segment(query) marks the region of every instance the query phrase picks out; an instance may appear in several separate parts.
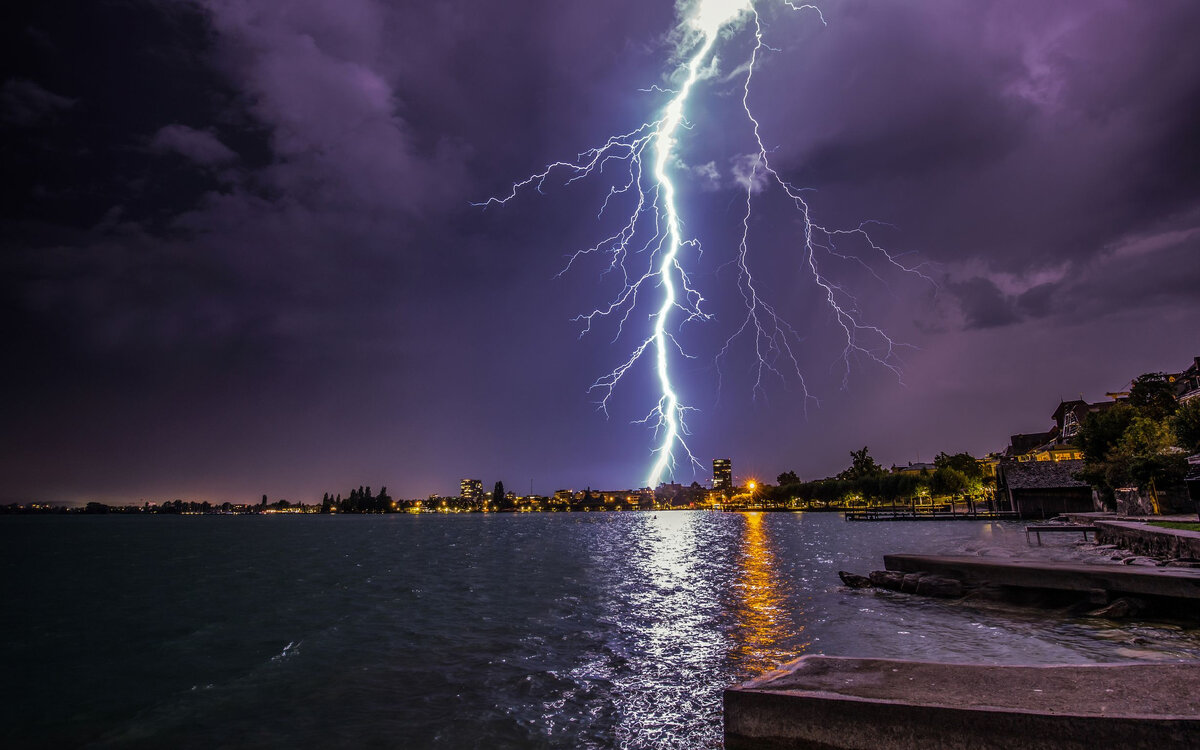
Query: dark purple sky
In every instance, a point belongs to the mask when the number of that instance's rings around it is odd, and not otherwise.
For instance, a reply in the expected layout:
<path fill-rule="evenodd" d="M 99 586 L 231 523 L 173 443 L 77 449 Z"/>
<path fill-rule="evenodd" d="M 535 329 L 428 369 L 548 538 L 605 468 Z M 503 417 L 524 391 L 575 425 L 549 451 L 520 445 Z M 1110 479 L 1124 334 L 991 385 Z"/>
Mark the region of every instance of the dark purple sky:
<path fill-rule="evenodd" d="M 675 10 L 671 0 L 424 2 L 373 0 L 83 0 L 24 4 L 2 29 L 0 319 L 6 351 L 0 405 L 0 501 L 252 500 L 263 493 L 306 502 L 365 483 L 403 497 L 453 493 L 467 475 L 521 490 L 641 485 L 650 463 L 651 435 L 633 423 L 656 399 L 647 371 L 618 389 L 610 419 L 596 412 L 587 386 L 629 354 L 608 328 L 580 339 L 573 317 L 607 300 L 612 282 L 587 263 L 556 279 L 565 257 L 612 231 L 596 214 L 604 183 L 579 183 L 483 211 L 469 205 L 654 114 L 663 97 L 638 90 L 669 83 Z M 679 154 L 685 222 L 706 250 L 691 266 L 715 317 L 680 333 L 695 358 L 679 365 L 679 390 L 693 407 L 691 446 L 702 461 L 731 456 L 738 478 L 795 470 L 807 479 L 838 472 L 864 443 L 883 464 L 930 459 L 938 450 L 984 453 L 1005 447 L 1009 433 L 1044 430 L 1060 397 L 1099 399 L 1141 372 L 1183 368 L 1200 350 L 1200 8 L 1194 0 L 824 2 L 827 24 L 762 0 L 768 55 L 752 96 L 775 167 L 808 193 L 815 215 L 828 227 L 887 221 L 877 237 L 936 278 L 937 288 L 900 273 L 875 278 L 848 261 L 838 272 L 857 292 L 863 316 L 905 343 L 903 375 L 857 360 L 844 389 L 837 327 L 799 261 L 796 215 L 766 194 L 753 224 L 751 260 L 767 295 L 804 339 L 797 352 L 813 403 L 795 378 L 770 381 L 756 398 L 744 340 L 718 375 L 712 359 L 740 321 L 730 266 L 741 218 L 734 160 L 749 150 L 738 111 L 740 79 L 726 80 L 750 51 L 745 34 L 723 41 L 720 74 L 697 87 Z M 712 162 L 717 176 L 686 178 L 682 169 Z"/>

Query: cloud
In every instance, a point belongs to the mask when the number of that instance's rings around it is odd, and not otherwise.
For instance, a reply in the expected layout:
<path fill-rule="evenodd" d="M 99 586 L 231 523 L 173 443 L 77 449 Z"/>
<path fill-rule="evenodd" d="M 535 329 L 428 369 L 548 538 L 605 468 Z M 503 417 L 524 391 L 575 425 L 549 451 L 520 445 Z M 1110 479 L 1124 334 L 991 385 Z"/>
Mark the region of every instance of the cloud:
<path fill-rule="evenodd" d="M 982 329 L 999 327 L 1018 322 L 1021 318 L 1011 298 L 1004 295 L 994 283 L 987 278 L 977 277 L 966 281 L 950 284 L 949 289 L 957 295 L 965 320 L 965 328 L 970 329 Z"/>
<path fill-rule="evenodd" d="M 76 100 L 53 93 L 25 78 L 14 78 L 5 82 L 0 91 L 0 119 L 9 124 L 21 127 L 31 127 L 39 124 L 58 113 L 75 107 Z"/>
<path fill-rule="evenodd" d="M 997 328 L 1026 320 L 1051 321 L 1058 325 L 1100 320 L 1114 314 L 1126 314 L 1130 311 L 1170 308 L 1200 312 L 1200 267 L 1194 261 L 1200 251 L 1200 227 L 1133 235 L 1116 243 L 1106 252 L 1091 260 L 1030 269 L 1020 273 L 993 270 L 973 263 L 953 270 L 950 275 L 960 277 L 947 284 L 959 306 L 967 329 Z"/>
<path fill-rule="evenodd" d="M 721 186 L 721 175 L 716 166 L 715 161 L 710 161 L 706 163 L 692 167 L 689 170 L 695 179 L 699 182 L 701 189 L 709 192 L 719 190 Z"/>
<path fill-rule="evenodd" d="M 770 179 L 766 171 L 760 154 L 741 154 L 731 159 L 731 168 L 733 183 L 743 190 L 748 190 L 756 195 L 766 189 Z"/>
<path fill-rule="evenodd" d="M 269 129 L 275 160 L 263 176 L 274 188 L 312 205 L 349 207 L 358 210 L 398 210 L 419 214 L 461 192 L 464 151 L 448 138 L 422 144 L 400 113 L 405 106 L 394 87 L 401 74 L 385 47 L 390 18 L 386 6 L 373 0 L 305 0 L 284 5 L 268 0 L 201 0 L 220 39 L 219 56 L 233 84 L 242 90 L 253 116 Z"/>
<path fill-rule="evenodd" d="M 238 156 L 210 132 L 198 130 L 179 124 L 171 124 L 160 129 L 151 139 L 150 146 L 152 150 L 162 153 L 171 152 L 180 154 L 203 166 L 214 166 L 227 164 L 236 160 Z"/>

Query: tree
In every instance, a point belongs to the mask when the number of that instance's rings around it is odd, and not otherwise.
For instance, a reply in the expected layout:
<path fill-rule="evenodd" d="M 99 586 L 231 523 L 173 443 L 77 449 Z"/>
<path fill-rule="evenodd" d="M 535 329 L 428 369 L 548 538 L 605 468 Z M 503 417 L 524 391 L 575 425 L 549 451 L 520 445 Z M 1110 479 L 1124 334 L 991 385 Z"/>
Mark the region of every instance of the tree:
<path fill-rule="evenodd" d="M 1160 372 L 1143 374 L 1134 380 L 1130 393 L 1129 402 L 1139 413 L 1152 419 L 1163 420 L 1174 414 L 1178 407 L 1175 395 L 1175 387 L 1166 374 Z"/>
<path fill-rule="evenodd" d="M 838 475 L 837 479 L 850 480 L 882 475 L 884 471 L 869 454 L 868 447 L 864 446 L 860 451 L 851 451 L 852 463 L 850 468 Z"/>
<path fill-rule="evenodd" d="M 968 453 L 964 452 L 952 455 L 942 452 L 935 457 L 934 464 L 937 469 L 948 468 L 962 473 L 968 480 L 977 481 L 981 480 L 983 476 L 983 468 L 979 461 Z"/>
<path fill-rule="evenodd" d="M 802 483 L 795 471 L 787 471 L 780 474 L 777 478 L 777 482 L 779 486 L 796 485 Z"/>
<path fill-rule="evenodd" d="M 934 470 L 930 485 L 931 493 L 937 496 L 949 496 L 961 494 L 969 485 L 969 480 L 965 473 L 957 469 L 946 466 Z"/>
<path fill-rule="evenodd" d="M 1179 406 L 1172 420 L 1172 425 L 1176 438 L 1177 445 L 1189 453 L 1200 453 L 1200 398 L 1194 398 Z"/>
<path fill-rule="evenodd" d="M 497 508 L 503 508 L 512 507 L 516 504 L 507 502 L 507 500 L 504 486 L 502 481 L 497 481 L 494 486 L 493 493 L 493 501 Z"/>
<path fill-rule="evenodd" d="M 1135 407 L 1117 405 L 1104 412 L 1089 414 L 1083 422 L 1077 442 L 1084 451 L 1085 467 L 1076 475 L 1081 479 L 1095 485 L 1110 502 L 1115 489 L 1132 486 L 1145 487 L 1154 484 L 1160 487 L 1178 483 L 1186 473 L 1186 459 L 1173 449 L 1178 437 L 1172 429 L 1174 421 L 1153 416 L 1154 409 L 1140 411 Z"/>
<path fill-rule="evenodd" d="M 1112 448 L 1118 443 L 1135 416 L 1133 407 L 1119 403 L 1106 410 L 1087 414 L 1083 420 L 1074 442 L 1083 451 L 1085 463 L 1096 464 L 1104 462 Z"/>
<path fill-rule="evenodd" d="M 1169 484 L 1181 481 L 1186 473 L 1187 464 L 1183 456 L 1171 452 L 1175 436 L 1166 422 L 1144 416 L 1138 416 L 1133 419 L 1120 440 L 1110 452 L 1108 459 L 1108 479 L 1112 487 L 1134 485 L 1143 487 L 1153 482 Z"/>

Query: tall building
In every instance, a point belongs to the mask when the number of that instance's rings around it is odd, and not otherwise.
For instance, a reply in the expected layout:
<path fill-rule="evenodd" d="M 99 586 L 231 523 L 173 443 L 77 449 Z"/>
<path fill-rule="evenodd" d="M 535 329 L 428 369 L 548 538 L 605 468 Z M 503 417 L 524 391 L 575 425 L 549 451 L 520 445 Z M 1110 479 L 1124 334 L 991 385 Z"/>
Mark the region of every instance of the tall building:
<path fill-rule="evenodd" d="M 712 488 L 715 490 L 728 490 L 732 488 L 732 473 L 731 460 L 726 458 L 713 459 L 713 473 Z"/>
<path fill-rule="evenodd" d="M 483 485 L 481 480 L 477 479 L 462 479 L 460 485 L 460 497 L 466 500 L 481 500 L 483 497 Z"/>

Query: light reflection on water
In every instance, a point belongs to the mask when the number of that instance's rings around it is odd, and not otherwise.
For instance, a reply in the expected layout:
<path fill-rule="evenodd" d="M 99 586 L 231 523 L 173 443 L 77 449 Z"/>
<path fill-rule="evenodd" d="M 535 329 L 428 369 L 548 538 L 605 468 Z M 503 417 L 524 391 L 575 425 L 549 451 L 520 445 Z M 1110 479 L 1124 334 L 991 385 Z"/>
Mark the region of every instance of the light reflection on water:
<path fill-rule="evenodd" d="M 637 513 L 327 518 L 19 518 L 0 521 L 0 553 L 7 606 L 0 609 L 0 662 L 11 667 L 0 689 L 0 745 L 125 747 L 720 748 L 721 690 L 805 653 L 1001 663 L 1059 663 L 1200 658 L 1200 632 L 1162 624 L 1130 625 L 1030 611 L 972 606 L 885 592 L 845 590 L 836 577 L 839 568 L 861 573 L 880 568 L 885 552 L 919 552 L 1009 556 L 1028 553 L 1020 524 L 848 524 L 834 514 L 668 512 Z M 1074 547 L 1062 545 L 1037 552 L 1072 559 Z"/>
<path fill-rule="evenodd" d="M 781 645 L 795 639 L 803 629 L 803 625 L 793 625 L 793 617 L 802 621 L 803 612 L 788 613 L 786 600 L 776 568 L 774 555 L 762 513 L 752 512 L 741 515 L 745 523 L 740 552 L 740 579 L 737 585 L 740 603 L 737 613 L 739 626 L 734 632 L 733 657 L 750 675 L 760 675 L 775 668 L 781 663 L 802 655 L 801 651 L 785 651 Z"/>

